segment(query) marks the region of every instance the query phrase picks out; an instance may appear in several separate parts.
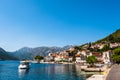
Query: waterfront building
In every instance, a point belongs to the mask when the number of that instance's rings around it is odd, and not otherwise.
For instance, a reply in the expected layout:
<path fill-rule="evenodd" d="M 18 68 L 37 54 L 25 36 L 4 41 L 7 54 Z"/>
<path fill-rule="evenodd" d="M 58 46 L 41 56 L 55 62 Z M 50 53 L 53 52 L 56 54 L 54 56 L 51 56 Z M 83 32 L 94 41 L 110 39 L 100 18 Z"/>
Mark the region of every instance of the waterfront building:
<path fill-rule="evenodd" d="M 111 62 L 111 57 L 110 57 L 112 53 L 111 51 L 105 51 L 107 52 L 103 52 L 103 62 L 106 64 Z"/>

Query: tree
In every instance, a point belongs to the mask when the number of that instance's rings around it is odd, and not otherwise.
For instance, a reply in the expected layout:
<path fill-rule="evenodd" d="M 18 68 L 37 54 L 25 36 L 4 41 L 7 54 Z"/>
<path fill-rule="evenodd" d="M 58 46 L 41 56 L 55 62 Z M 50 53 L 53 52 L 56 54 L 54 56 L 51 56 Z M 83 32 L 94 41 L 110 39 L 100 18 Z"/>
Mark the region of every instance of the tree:
<path fill-rule="evenodd" d="M 93 65 L 98 62 L 97 58 L 94 56 L 89 56 L 86 58 L 86 62 L 90 64 L 91 66 L 95 66 Z"/>
<path fill-rule="evenodd" d="M 92 44 L 91 42 L 89 43 L 88 44 L 88 50 L 91 48 Z"/>
<path fill-rule="evenodd" d="M 77 50 L 82 50 L 82 46 L 75 46 L 74 48 Z"/>
<path fill-rule="evenodd" d="M 41 55 L 37 55 L 33 58 L 38 61 L 39 61 L 43 59 L 45 57 L 39 56 Z"/>
<path fill-rule="evenodd" d="M 72 61 L 76 61 L 75 53 L 76 55 L 78 51 L 78 50 L 75 49 L 72 53 L 73 58 Z"/>
<path fill-rule="evenodd" d="M 114 42 L 115 39 L 113 35 L 111 35 L 108 37 L 108 41 L 113 42 L 114 44 L 115 40 Z"/>
<path fill-rule="evenodd" d="M 118 64 L 120 63 L 120 47 L 119 47 L 115 49 L 113 51 L 112 57 L 111 55 L 113 61 Z"/>
<path fill-rule="evenodd" d="M 110 44 L 106 44 L 101 50 L 103 53 L 103 51 L 107 51 L 110 50 Z"/>

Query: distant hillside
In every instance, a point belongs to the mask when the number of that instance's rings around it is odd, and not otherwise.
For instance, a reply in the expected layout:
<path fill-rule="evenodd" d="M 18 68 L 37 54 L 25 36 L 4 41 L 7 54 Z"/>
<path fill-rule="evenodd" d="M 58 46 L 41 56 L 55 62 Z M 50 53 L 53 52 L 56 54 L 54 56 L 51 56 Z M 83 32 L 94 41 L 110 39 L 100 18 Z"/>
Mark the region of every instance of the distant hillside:
<path fill-rule="evenodd" d="M 0 60 L 16 60 L 18 59 L 10 55 L 4 50 L 1 48 L 0 49 Z"/>
<path fill-rule="evenodd" d="M 60 52 L 64 50 L 68 50 L 70 48 L 74 46 L 66 46 L 62 48 L 60 47 L 44 47 L 30 48 L 26 47 L 22 48 L 21 49 L 14 52 L 9 52 L 9 54 L 6 53 L 8 52 L 6 52 L 2 49 L 0 47 L 0 59 L 12 59 L 13 58 L 14 60 L 15 56 L 17 58 L 21 60 L 22 59 L 31 59 L 35 58 L 33 57 L 37 55 L 46 56 L 48 55 L 48 53 Z M 94 44 L 99 43 L 107 43 L 105 42 L 109 43 L 120 42 L 120 29 L 118 29 L 118 30 L 111 34 L 105 38 L 102 39 L 95 42 Z M 80 48 L 85 45 L 86 45 L 85 43 L 84 45 L 78 46 Z M 10 57 L 13 56 L 14 56 L 14 57 Z"/>
<path fill-rule="evenodd" d="M 107 37 L 97 41 L 96 43 L 107 42 L 113 43 L 116 42 L 120 42 L 120 29 L 118 29 L 118 30 L 108 36 Z"/>
<path fill-rule="evenodd" d="M 61 52 L 61 51 L 69 49 L 69 48 L 73 46 L 66 46 L 62 48 L 60 47 L 43 47 L 31 48 L 25 47 L 20 49 L 20 50 L 10 53 L 12 56 L 16 57 L 21 60 L 22 59 L 32 59 L 35 57 L 33 56 L 39 55 L 43 56 L 47 56 L 49 52 L 50 53 L 51 52 L 52 53 L 57 52 Z"/>

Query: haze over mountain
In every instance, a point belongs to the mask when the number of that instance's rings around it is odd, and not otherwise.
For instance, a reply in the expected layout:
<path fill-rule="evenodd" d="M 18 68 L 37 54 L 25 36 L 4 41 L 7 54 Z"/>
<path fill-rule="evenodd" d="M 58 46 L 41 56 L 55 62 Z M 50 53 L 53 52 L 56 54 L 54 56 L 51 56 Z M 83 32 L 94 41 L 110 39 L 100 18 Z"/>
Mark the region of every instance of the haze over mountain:
<path fill-rule="evenodd" d="M 25 47 L 18 50 L 14 52 L 11 52 L 10 54 L 15 57 L 21 60 L 24 59 L 33 59 L 35 55 L 36 56 L 37 55 L 46 56 L 50 53 L 58 52 L 62 52 L 61 51 L 69 49 L 69 48 L 73 46 L 65 46 L 63 47 L 41 47 L 33 48 Z"/>
<path fill-rule="evenodd" d="M 12 55 L 18 58 L 19 59 L 24 59 L 22 58 L 27 59 L 34 59 L 32 58 L 36 55 L 46 56 L 49 54 L 47 53 L 53 52 L 51 53 L 58 52 L 69 49 L 70 47 L 74 47 L 72 46 L 66 46 L 62 48 L 60 47 L 43 47 L 31 48 L 25 47 L 21 49 L 19 49 L 19 50 L 12 53 Z M 106 41 L 111 43 L 114 42 L 120 42 L 120 29 L 118 29 L 118 30 L 114 32 L 108 36 L 104 38 L 97 41 L 96 43 L 105 42 L 106 42 Z"/>
<path fill-rule="evenodd" d="M 39 47 L 33 48 L 25 47 L 18 50 L 14 52 L 7 52 L 1 48 L 0 49 L 0 60 L 11 60 L 15 59 L 13 60 L 20 59 L 18 60 L 25 59 L 32 59 L 35 57 L 33 56 L 39 55 L 43 56 L 47 56 L 49 53 L 60 52 L 64 50 L 68 50 L 70 48 L 74 46 L 66 46 L 64 47 Z M 99 40 L 96 42 L 94 43 L 98 44 L 96 43 L 107 42 L 112 43 L 116 42 L 120 42 L 120 29 L 118 29 L 118 30 L 114 32 L 108 36 L 104 38 Z"/>

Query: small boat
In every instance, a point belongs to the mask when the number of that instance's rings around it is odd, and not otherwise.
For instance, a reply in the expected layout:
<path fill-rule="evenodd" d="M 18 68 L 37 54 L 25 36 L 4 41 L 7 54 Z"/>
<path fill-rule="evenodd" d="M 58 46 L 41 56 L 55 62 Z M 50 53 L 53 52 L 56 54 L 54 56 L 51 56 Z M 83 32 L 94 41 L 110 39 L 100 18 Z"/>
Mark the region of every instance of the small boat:
<path fill-rule="evenodd" d="M 18 69 L 18 74 L 20 78 L 24 77 L 27 73 L 28 75 L 29 69 Z"/>
<path fill-rule="evenodd" d="M 29 69 L 30 63 L 29 61 L 21 61 L 19 66 L 17 67 L 20 69 Z"/>

